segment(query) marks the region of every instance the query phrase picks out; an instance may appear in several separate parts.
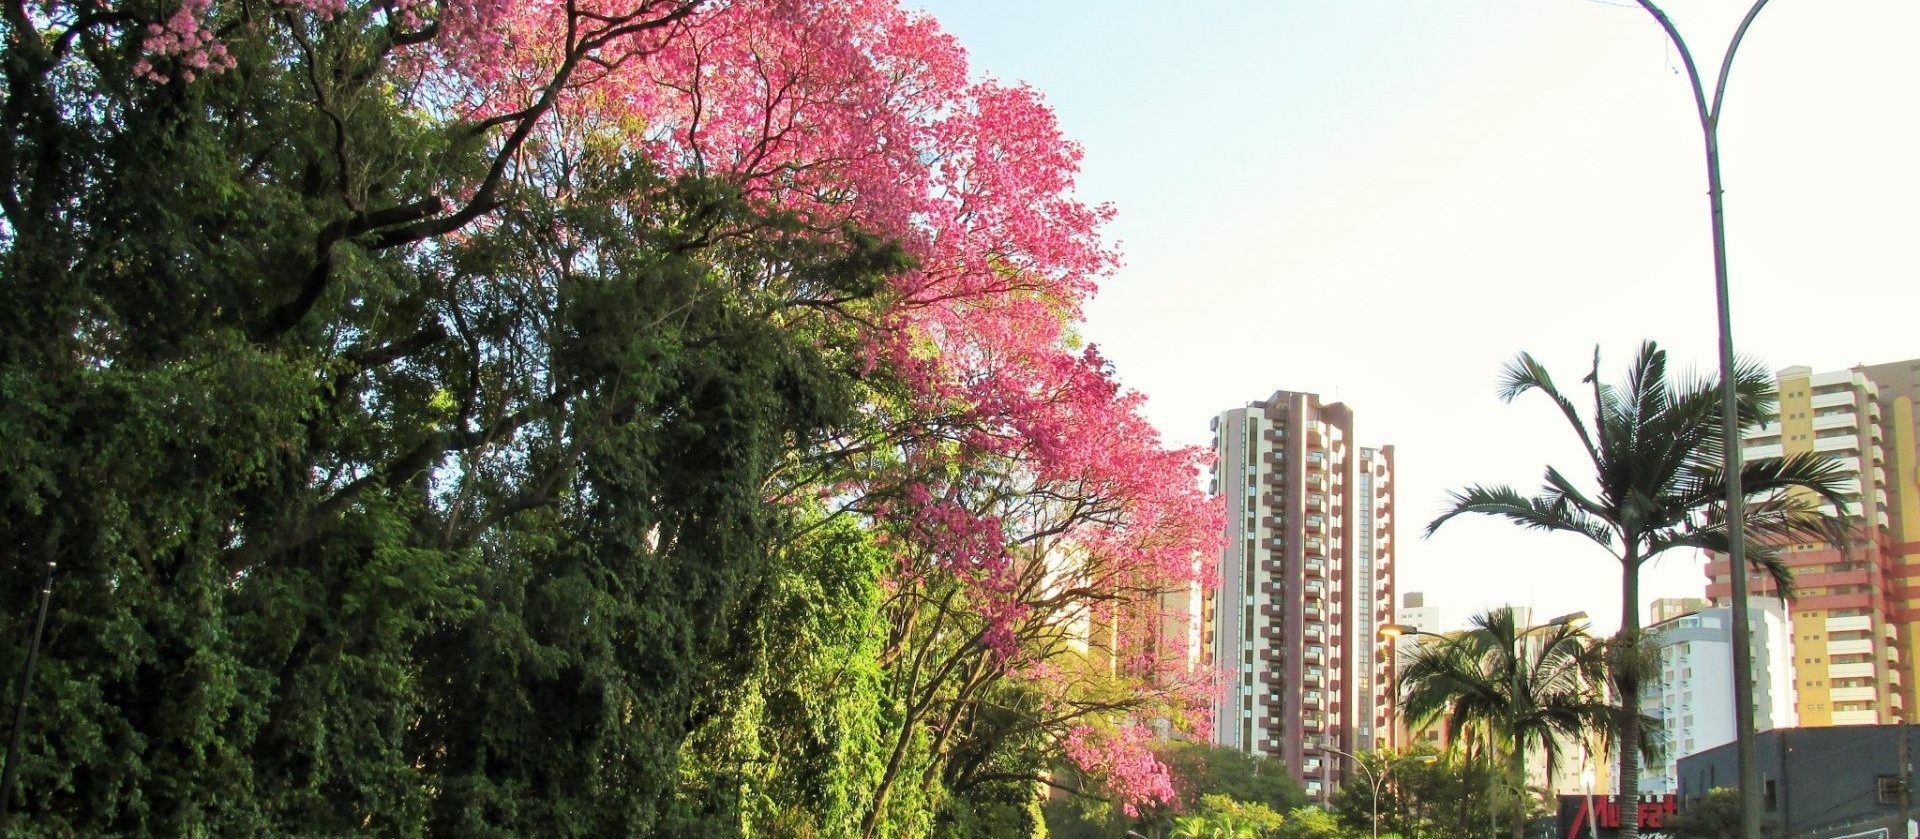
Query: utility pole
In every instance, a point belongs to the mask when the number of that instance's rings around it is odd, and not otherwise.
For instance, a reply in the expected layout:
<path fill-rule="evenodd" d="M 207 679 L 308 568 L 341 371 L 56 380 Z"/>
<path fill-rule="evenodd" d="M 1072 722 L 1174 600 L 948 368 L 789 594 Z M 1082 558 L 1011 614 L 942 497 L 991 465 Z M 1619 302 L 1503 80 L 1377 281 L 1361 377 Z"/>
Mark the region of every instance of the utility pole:
<path fill-rule="evenodd" d="M 1727 488 L 1726 511 L 1732 601 L 1733 672 L 1738 773 L 1742 806 L 1741 839 L 1760 839 L 1760 787 L 1755 747 L 1747 568 L 1745 559 L 1744 494 L 1741 484 L 1741 460 L 1727 271 L 1723 198 L 1720 172 L 1717 127 L 1731 63 L 1745 33 L 1768 0 L 1756 0 L 1737 28 L 1723 58 L 1710 106 L 1695 62 L 1673 22 L 1650 0 L 1637 0 L 1659 23 L 1681 55 L 1692 88 L 1703 134 L 1707 164 L 1719 340 L 1718 344 L 1722 397 L 1722 437 Z"/>
<path fill-rule="evenodd" d="M 37 661 L 38 653 L 50 602 L 51 587 L 56 563 L 49 560 L 40 597 L 38 615 L 31 637 L 28 654 L 19 687 L 15 718 L 9 746 L 0 775 L 0 829 L 6 825 L 11 794 L 21 749 L 28 706 L 29 688 Z"/>
<path fill-rule="evenodd" d="M 1897 730 L 1896 754 L 1898 767 L 1899 799 L 1899 819 L 1897 828 L 1899 835 L 1905 839 L 1912 836 L 1912 830 L 1908 827 L 1911 817 L 1911 803 L 1910 734 L 1909 722 L 1903 717 Z"/>

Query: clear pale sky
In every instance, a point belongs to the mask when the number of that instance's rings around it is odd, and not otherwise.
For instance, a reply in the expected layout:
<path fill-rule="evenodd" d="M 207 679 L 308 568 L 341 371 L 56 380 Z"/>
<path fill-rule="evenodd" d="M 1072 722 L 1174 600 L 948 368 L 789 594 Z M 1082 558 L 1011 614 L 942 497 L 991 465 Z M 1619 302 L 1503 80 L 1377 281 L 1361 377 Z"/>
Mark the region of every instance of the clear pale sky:
<path fill-rule="evenodd" d="M 1539 397 L 1505 406 L 1493 394 L 1499 365 L 1522 348 L 1544 358 L 1565 384 L 1576 384 L 1597 344 L 1613 379 L 1644 337 L 1661 341 L 1679 366 L 1712 367 L 1715 337 L 1703 151 L 1687 79 L 1656 23 L 1628 0 L 1243 0 L 1185 4 L 1129 0 L 919 0 L 970 52 L 975 72 L 1040 88 L 1086 153 L 1080 195 L 1120 210 L 1108 233 L 1122 243 L 1127 263 L 1089 308 L 1086 333 L 1114 361 L 1125 384 L 1149 396 L 1148 415 L 1171 441 L 1206 445 L 1213 414 L 1280 389 L 1315 391 L 1355 407 L 1361 444 L 1398 446 L 1400 590 L 1423 590 L 1457 620 L 1482 606 L 1511 602 L 1546 616 L 1584 609 L 1606 631 L 1618 624 L 1618 566 L 1592 545 L 1488 521 L 1457 521 L 1430 540 L 1419 534 L 1452 486 L 1506 481 L 1531 490 L 1548 461 L 1578 467 L 1580 455 L 1558 414 Z M 1820 370 L 1920 356 L 1920 4 L 1909 0 L 1774 0 L 1751 29 L 1734 66 L 1721 123 L 1736 349 L 1773 367 L 1804 363 Z M 1710 81 L 1746 1 L 1667 0 Z M 1695 558 L 1675 556 L 1646 574 L 1646 596 L 1699 595 L 1704 584 Z"/>

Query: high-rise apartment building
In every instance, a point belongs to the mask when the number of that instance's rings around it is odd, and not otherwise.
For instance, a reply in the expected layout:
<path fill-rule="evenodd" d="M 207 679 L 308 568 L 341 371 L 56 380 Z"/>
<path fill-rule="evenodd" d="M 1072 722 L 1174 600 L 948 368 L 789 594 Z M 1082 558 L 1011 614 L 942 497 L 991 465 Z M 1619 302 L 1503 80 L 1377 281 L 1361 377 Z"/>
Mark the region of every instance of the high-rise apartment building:
<path fill-rule="evenodd" d="M 1213 661 L 1233 673 L 1215 714 L 1215 743 L 1282 760 L 1314 800 L 1323 802 L 1342 784 L 1344 761 L 1332 749 L 1352 753 L 1388 745 L 1393 689 L 1389 648 L 1376 633 L 1381 624 L 1393 622 L 1393 447 L 1361 448 L 1355 439 L 1353 411 L 1342 403 L 1324 404 L 1316 394 L 1280 391 L 1266 399 L 1224 412 L 1215 419 L 1214 493 L 1227 510 L 1227 537 L 1212 614 Z"/>
<path fill-rule="evenodd" d="M 1662 623 L 1679 616 L 1713 607 L 1712 601 L 1705 598 L 1687 597 L 1669 597 L 1652 600 L 1648 619 L 1650 624 Z"/>
<path fill-rule="evenodd" d="M 1661 722 L 1655 735 L 1662 740 L 1658 758 L 1643 765 L 1640 786 L 1641 793 L 1676 793 L 1678 759 L 1733 741 L 1735 734 L 1731 629 L 1734 625 L 1730 608 L 1704 608 L 1697 611 L 1670 616 L 1647 628 L 1649 639 L 1656 651 L 1659 669 L 1642 685 L 1643 711 Z M 1794 653 L 1788 616 L 1778 599 L 1749 598 L 1752 649 L 1756 731 L 1797 725 Z"/>
<path fill-rule="evenodd" d="M 1396 622 L 1423 632 L 1443 634 L 1454 628 L 1446 624 L 1447 617 L 1438 605 L 1427 603 L 1423 592 L 1407 592 L 1403 594 L 1396 618 Z M 1401 638 L 1400 643 L 1404 646 L 1418 643 L 1419 635 Z"/>
<path fill-rule="evenodd" d="M 1780 399 L 1778 419 L 1745 435 L 1742 455 L 1749 460 L 1808 452 L 1822 452 L 1836 459 L 1848 475 L 1845 504 L 1827 510 L 1853 517 L 1855 538 L 1845 549 L 1814 543 L 1783 545 L 1783 558 L 1794 569 L 1798 591 L 1791 610 L 1799 722 L 1804 726 L 1892 723 L 1905 719 L 1916 699 L 1912 665 L 1920 619 L 1920 474 L 1916 474 L 1916 398 L 1920 398 L 1920 359 L 1818 374 L 1805 367 L 1787 367 L 1777 374 Z M 1716 556 L 1708 563 L 1709 595 L 1722 604 L 1730 595 L 1727 561 Z M 1755 578 L 1752 591 L 1762 595 L 1773 590 L 1766 580 Z"/>

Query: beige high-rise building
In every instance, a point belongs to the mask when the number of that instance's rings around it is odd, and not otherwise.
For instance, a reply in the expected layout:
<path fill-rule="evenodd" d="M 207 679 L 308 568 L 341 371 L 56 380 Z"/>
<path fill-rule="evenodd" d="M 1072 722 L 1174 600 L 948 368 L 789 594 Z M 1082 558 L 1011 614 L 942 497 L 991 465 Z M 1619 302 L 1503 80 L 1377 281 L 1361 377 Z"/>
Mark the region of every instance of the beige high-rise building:
<path fill-rule="evenodd" d="M 1705 598 L 1680 597 L 1676 598 L 1659 598 L 1652 601 L 1648 621 L 1648 625 L 1661 623 L 1683 615 L 1711 607 L 1713 602 Z"/>
<path fill-rule="evenodd" d="M 1214 420 L 1216 458 L 1213 491 L 1227 511 L 1227 543 L 1220 562 L 1221 585 L 1213 600 L 1212 641 L 1214 663 L 1233 672 L 1214 715 L 1216 744 L 1281 759 L 1315 801 L 1324 802 L 1342 784 L 1346 763 L 1334 750 L 1354 753 L 1389 744 L 1393 690 L 1389 647 L 1377 636 L 1378 625 L 1393 622 L 1393 447 L 1363 448 L 1355 440 L 1353 412 L 1343 403 L 1326 404 L 1315 394 L 1279 391 L 1267 399 L 1224 412 Z"/>
<path fill-rule="evenodd" d="M 1788 367 L 1778 372 L 1779 418 L 1746 434 L 1742 454 L 1748 460 L 1820 451 L 1836 459 L 1848 475 L 1845 504 L 1827 510 L 1854 518 L 1854 541 L 1845 551 L 1818 543 L 1784 545 L 1784 558 L 1794 570 L 1798 592 L 1790 607 L 1799 723 L 1804 726 L 1892 723 L 1906 718 L 1916 699 L 1912 665 L 1920 611 L 1920 474 L 1916 473 L 1915 399 L 1920 397 L 1920 359 L 1823 373 L 1804 367 Z M 1708 563 L 1709 595 L 1724 605 L 1730 594 L 1726 558 L 1716 556 Z M 1767 595 L 1773 587 L 1755 578 L 1754 593 Z"/>

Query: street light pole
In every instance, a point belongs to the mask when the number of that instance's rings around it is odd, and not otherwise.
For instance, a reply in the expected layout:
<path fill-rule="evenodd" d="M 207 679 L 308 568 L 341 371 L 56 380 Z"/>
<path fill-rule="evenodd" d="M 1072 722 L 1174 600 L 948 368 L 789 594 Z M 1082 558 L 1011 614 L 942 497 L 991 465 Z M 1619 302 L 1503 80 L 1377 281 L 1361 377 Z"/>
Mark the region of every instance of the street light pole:
<path fill-rule="evenodd" d="M 1372 792 L 1371 827 L 1372 839 L 1378 839 L 1378 798 L 1381 787 L 1380 781 L 1384 778 L 1384 774 L 1377 775 L 1371 770 L 1356 756 L 1333 747 L 1328 746 L 1323 743 L 1321 748 L 1347 758 L 1365 773 L 1368 778 Z"/>
<path fill-rule="evenodd" d="M 1752 666 L 1744 524 L 1744 493 L 1742 489 L 1734 357 L 1731 330 L 1723 206 L 1717 127 L 1731 63 L 1746 31 L 1769 0 L 1756 0 L 1738 26 L 1723 57 L 1710 106 L 1697 67 L 1681 35 L 1667 15 L 1650 0 L 1636 1 L 1657 20 L 1680 54 L 1692 87 L 1703 135 L 1707 164 L 1718 327 L 1718 348 L 1722 393 L 1722 438 L 1727 486 L 1726 511 L 1732 602 L 1733 671 L 1738 775 L 1742 806 L 1741 839 L 1759 839 L 1760 792 L 1754 738 L 1754 713 L 1752 705 Z M 1637 744 L 1621 744 L 1621 748 L 1636 748 Z"/>

